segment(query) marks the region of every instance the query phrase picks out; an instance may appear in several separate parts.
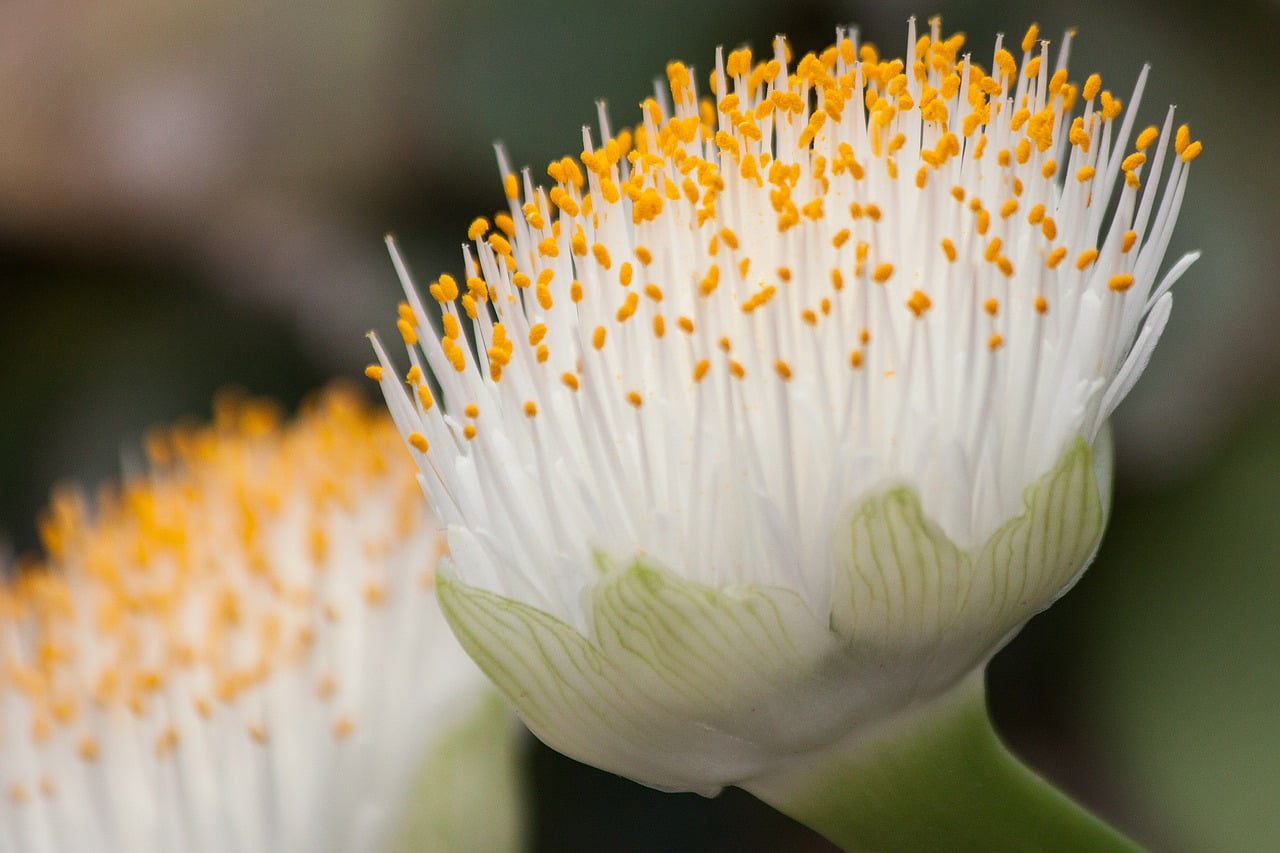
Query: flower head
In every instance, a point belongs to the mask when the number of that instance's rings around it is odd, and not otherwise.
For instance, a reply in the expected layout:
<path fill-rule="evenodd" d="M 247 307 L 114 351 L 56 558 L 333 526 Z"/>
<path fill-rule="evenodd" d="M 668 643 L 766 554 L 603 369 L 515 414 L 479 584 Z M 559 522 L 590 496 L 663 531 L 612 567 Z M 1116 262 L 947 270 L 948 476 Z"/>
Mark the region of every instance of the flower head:
<path fill-rule="evenodd" d="M 483 678 L 453 641 L 435 604 L 433 569 L 443 544 L 409 472 L 394 428 L 345 392 L 330 392 L 289 425 L 265 404 L 231 399 L 220 405 L 215 425 L 158 432 L 148 444 L 151 468 L 99 498 L 93 511 L 70 493 L 57 498 L 43 526 L 48 562 L 27 567 L 0 590 L 0 851 L 261 851 L 368 850 L 401 832 L 414 775 L 436 746 L 469 721 L 488 695 Z"/>
<path fill-rule="evenodd" d="M 571 755 L 657 786 L 715 791 L 952 686 L 1074 581 L 1092 555 L 1104 526 L 1110 465 L 1105 423 L 1145 366 L 1170 311 L 1169 288 L 1191 256 L 1156 281 L 1198 145 L 1171 117 L 1132 136 L 1145 68 L 1126 109 L 1094 74 L 1079 83 L 1066 70 L 1069 36 L 1053 55 L 1034 27 L 1014 46 L 997 40 L 991 65 L 963 51 L 964 36 L 943 37 L 936 19 L 919 39 L 911 22 L 905 59 L 889 59 L 843 30 L 832 48 L 794 60 L 781 37 L 765 58 L 744 49 L 717 53 L 705 98 L 691 68 L 668 65 L 669 93 L 645 101 L 641 125 L 613 135 L 602 113 L 600 144 L 585 130 L 583 154 L 551 163 L 549 190 L 501 162 L 510 211 L 472 224 L 461 278 L 441 274 L 422 303 L 392 247 L 408 296 L 399 321 L 412 361 L 405 394 L 376 338 L 383 390 L 420 467 L 425 491 L 447 524 L 452 560 L 441 588 L 447 614 L 464 645 L 515 703 L 536 734 Z"/>

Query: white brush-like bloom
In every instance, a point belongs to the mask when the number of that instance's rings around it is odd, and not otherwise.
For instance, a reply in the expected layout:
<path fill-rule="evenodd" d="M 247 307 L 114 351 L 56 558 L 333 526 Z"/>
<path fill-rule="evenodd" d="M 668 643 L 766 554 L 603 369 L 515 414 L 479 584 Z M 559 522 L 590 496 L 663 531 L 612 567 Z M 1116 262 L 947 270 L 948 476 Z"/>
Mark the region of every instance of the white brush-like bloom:
<path fill-rule="evenodd" d="M 385 849 L 409 831 L 434 833 L 413 811 L 439 816 L 444 837 L 467 838 L 453 809 L 455 779 L 423 779 L 420 769 L 446 741 L 465 754 L 454 735 L 475 736 L 474 715 L 487 715 L 491 743 L 509 740 L 511 723 L 492 713 L 490 688 L 450 635 L 434 596 L 434 566 L 444 546 L 389 419 L 375 416 L 349 393 L 329 392 L 295 422 L 285 424 L 264 404 L 233 401 L 221 406 L 215 425 L 159 433 L 149 442 L 150 468 L 99 499 L 92 511 L 69 493 L 56 500 L 42 530 L 49 557 L 0 587 L 0 850 L 25 853 L 109 851 L 357 851 Z M 477 741 L 495 764 L 484 814 L 470 813 L 478 839 L 513 839 L 512 802 L 511 755 Z"/>
<path fill-rule="evenodd" d="M 511 211 L 472 224 L 461 278 L 441 274 L 424 305 L 391 246 L 408 295 L 399 322 L 412 361 L 406 394 L 375 337 L 383 391 L 420 467 L 422 487 L 448 527 L 451 558 L 442 573 L 441 598 L 457 636 L 545 742 L 576 758 L 656 786 L 714 793 L 952 687 L 1073 582 L 1093 555 L 1105 523 L 1110 467 L 1106 422 L 1146 365 L 1170 311 L 1169 287 L 1195 258 L 1188 256 L 1157 278 L 1199 144 L 1171 117 L 1132 136 L 1145 68 L 1125 110 L 1095 75 L 1074 83 L 1066 67 L 1069 38 L 1053 54 L 1033 26 L 1016 57 L 997 39 L 993 56 L 971 56 L 935 22 L 918 40 L 912 21 L 905 60 L 884 58 L 842 30 L 834 47 L 794 62 L 781 37 L 763 60 L 743 49 L 717 54 L 706 99 L 686 65 L 668 66 L 669 89 L 644 103 L 642 125 L 613 136 L 601 111 L 601 145 L 585 130 L 582 156 L 551 163 L 549 191 L 501 161 Z"/>

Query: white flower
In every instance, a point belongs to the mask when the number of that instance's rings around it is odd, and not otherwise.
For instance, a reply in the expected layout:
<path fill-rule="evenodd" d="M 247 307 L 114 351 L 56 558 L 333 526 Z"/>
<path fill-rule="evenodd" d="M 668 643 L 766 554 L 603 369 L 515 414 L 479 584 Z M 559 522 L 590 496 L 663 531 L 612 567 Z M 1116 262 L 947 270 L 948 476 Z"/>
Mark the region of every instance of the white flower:
<path fill-rule="evenodd" d="M 989 71 L 938 28 L 918 40 L 912 21 L 905 64 L 839 31 L 836 46 L 792 64 L 783 39 L 762 62 L 745 49 L 716 54 L 710 98 L 700 99 L 692 72 L 679 62 L 667 67 L 671 94 L 646 101 L 642 126 L 612 136 L 602 112 L 603 145 L 550 165 L 551 190 L 511 172 L 499 151 L 511 212 L 472 224 L 462 283 L 446 274 L 430 284 L 431 310 L 421 302 L 392 247 L 408 296 L 399 322 L 413 361 L 406 395 L 375 338 L 389 408 L 414 450 L 425 492 L 447 524 L 452 557 L 442 574 L 441 601 L 460 640 L 545 742 L 576 758 L 656 786 L 709 792 L 751 778 L 953 686 L 1072 583 L 1091 558 L 1105 522 L 1110 466 L 1105 423 L 1145 366 L 1170 311 L 1169 287 L 1195 258 L 1184 258 L 1156 284 L 1198 143 L 1168 119 L 1130 139 L 1145 68 L 1126 111 L 1096 76 L 1070 82 L 1066 40 L 1053 57 L 1033 26 L 1017 60 L 998 41 Z"/>
<path fill-rule="evenodd" d="M 433 570 L 442 539 L 412 479 L 394 428 L 346 393 L 330 392 L 291 425 L 262 404 L 233 401 L 221 407 L 215 426 L 159 433 L 148 444 L 152 470 L 131 478 L 89 512 L 70 494 L 57 499 L 42 529 L 50 557 L 0 588 L 0 851 L 208 851 L 358 851 L 386 847 L 410 828 L 432 832 L 410 808 L 442 817 L 456 835 L 458 817 L 437 810 L 436 802 L 453 803 L 452 780 L 418 781 L 437 801 L 410 802 L 420 766 L 457 734 L 474 738 L 475 714 L 491 720 L 484 736 L 500 744 L 511 723 L 493 715 L 484 679 L 453 641 L 435 603 Z M 509 839 L 513 784 L 508 765 L 489 798 L 476 838 Z M 498 761 L 504 750 L 480 743 Z"/>

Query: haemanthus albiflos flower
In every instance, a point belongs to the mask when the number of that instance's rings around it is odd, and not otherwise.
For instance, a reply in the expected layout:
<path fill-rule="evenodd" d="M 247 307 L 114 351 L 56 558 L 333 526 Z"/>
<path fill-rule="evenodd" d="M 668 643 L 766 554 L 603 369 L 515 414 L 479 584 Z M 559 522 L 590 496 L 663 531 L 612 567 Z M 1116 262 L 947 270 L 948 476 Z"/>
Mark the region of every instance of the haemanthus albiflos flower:
<path fill-rule="evenodd" d="M 461 843 L 460 815 L 471 814 L 484 850 L 514 846 L 515 826 L 500 827 L 513 813 L 510 757 L 499 746 L 510 723 L 486 710 L 490 689 L 448 631 L 434 598 L 434 563 L 444 544 L 419 492 L 394 427 L 347 391 L 330 391 L 291 423 L 265 403 L 229 398 L 220 404 L 214 425 L 158 431 L 147 444 L 151 465 L 90 505 L 68 491 L 55 500 L 42 528 L 49 556 L 0 586 L 0 851 L 349 851 L 386 849 L 410 828 L 429 839 L 436 830 L 408 813 L 436 814 L 447 826 L 440 836 Z M 490 720 L 477 756 L 508 763 L 486 774 L 477 767 L 467 779 L 488 778 L 484 810 L 451 814 L 458 778 L 421 782 L 419 768 L 446 741 L 459 751 L 477 713 Z M 435 792 L 435 801 L 412 802 L 422 791 Z"/>
<path fill-rule="evenodd" d="M 1053 52 L 1034 26 L 1012 51 L 998 38 L 988 66 L 934 20 L 919 39 L 911 22 L 905 60 L 886 58 L 845 30 L 832 48 L 794 60 L 781 37 L 764 58 L 743 49 L 717 53 L 705 98 L 690 68 L 668 65 L 669 89 L 644 102 L 641 125 L 613 134 L 601 109 L 599 140 L 584 129 L 582 155 L 551 163 L 549 190 L 499 156 L 510 210 L 471 225 L 462 276 L 440 275 L 423 303 L 391 245 L 407 294 L 398 325 L 410 351 L 407 394 L 380 342 L 372 368 L 420 468 L 422 487 L 447 525 L 451 556 L 442 571 L 441 600 L 455 633 L 542 739 L 569 755 L 655 786 L 708 792 L 746 781 L 953 687 L 1076 579 L 1096 549 L 1107 513 L 1110 465 L 1106 422 L 1144 368 L 1170 312 L 1169 288 L 1194 258 L 1187 256 L 1158 278 L 1198 144 L 1172 118 L 1133 134 L 1145 68 L 1126 107 L 1093 75 L 1075 82 L 1067 69 L 1069 35 Z"/>

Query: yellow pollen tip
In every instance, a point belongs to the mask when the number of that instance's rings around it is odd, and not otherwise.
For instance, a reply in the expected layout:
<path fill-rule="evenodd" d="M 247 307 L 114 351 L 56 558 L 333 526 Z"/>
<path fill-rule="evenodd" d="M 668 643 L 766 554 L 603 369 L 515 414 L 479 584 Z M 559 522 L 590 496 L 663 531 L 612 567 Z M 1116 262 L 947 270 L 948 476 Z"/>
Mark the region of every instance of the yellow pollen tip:
<path fill-rule="evenodd" d="M 483 217 L 477 217 L 471 224 L 468 230 L 468 238 L 473 241 L 478 240 L 487 233 L 490 227 L 489 221 Z"/>
<path fill-rule="evenodd" d="M 580 384 L 577 376 L 570 372 L 566 372 L 562 375 L 561 380 L 564 385 L 572 390 L 579 390 Z"/>
<path fill-rule="evenodd" d="M 989 337 L 987 346 L 988 346 L 989 351 L 994 352 L 1003 346 L 1004 340 L 1000 334 L 994 333 Z"/>
<path fill-rule="evenodd" d="M 729 363 L 729 367 L 730 371 L 734 377 L 741 379 L 745 377 L 746 373 L 745 369 L 741 363 L 735 360 L 731 360 Z"/>
<path fill-rule="evenodd" d="M 984 301 L 983 308 L 987 314 L 993 317 L 998 315 L 1000 304 L 998 298 L 990 297 Z"/>
<path fill-rule="evenodd" d="M 480 411 L 477 405 L 471 402 L 464 407 L 464 414 L 469 418 L 473 419 L 478 418 Z"/>
<path fill-rule="evenodd" d="M 1133 275 L 1129 273 L 1121 273 L 1112 276 L 1107 283 L 1110 290 L 1118 292 L 1123 292 L 1128 290 L 1133 285 L 1135 280 Z"/>
<path fill-rule="evenodd" d="M 638 392 L 633 390 L 627 393 L 627 400 L 630 405 L 637 409 L 641 408 L 643 404 L 643 396 Z"/>
<path fill-rule="evenodd" d="M 1183 162 L 1189 162 L 1195 159 L 1202 151 L 1202 143 L 1197 140 L 1189 144 L 1180 155 Z"/>
<path fill-rule="evenodd" d="M 407 436 L 407 442 L 420 452 L 425 453 L 429 450 L 429 443 L 425 436 L 419 432 L 414 431 Z"/>
<path fill-rule="evenodd" d="M 1042 295 L 1040 295 L 1035 298 L 1034 306 L 1037 313 L 1042 315 L 1047 313 L 1049 309 L 1049 304 L 1047 299 Z"/>
<path fill-rule="evenodd" d="M 594 331 L 592 339 L 592 345 L 597 350 L 601 350 L 605 344 L 607 333 L 607 331 L 604 326 L 597 326 Z"/>
<path fill-rule="evenodd" d="M 710 361 L 706 359 L 701 359 L 695 366 L 693 373 L 693 378 L 695 382 L 700 381 L 706 375 L 710 368 Z"/>
<path fill-rule="evenodd" d="M 782 380 L 789 380 L 792 376 L 792 372 L 790 366 L 785 360 L 780 359 L 775 362 L 775 371 Z"/>
<path fill-rule="evenodd" d="M 415 329 L 409 322 L 402 318 L 397 321 L 397 328 L 401 335 L 406 346 L 412 347 L 418 343 L 418 337 Z"/>
<path fill-rule="evenodd" d="M 467 441 L 474 439 L 477 433 L 477 427 L 473 424 L 468 424 L 464 426 L 463 433 L 464 437 Z"/>
<path fill-rule="evenodd" d="M 885 284 L 892 275 L 894 271 L 894 267 L 892 263 L 885 262 L 878 265 L 875 269 L 873 275 L 874 282 Z"/>
<path fill-rule="evenodd" d="M 384 375 L 384 370 L 379 364 L 371 364 L 365 367 L 364 374 L 366 377 L 375 381 L 381 381 Z"/>
<path fill-rule="evenodd" d="M 526 400 L 523 407 L 526 416 L 530 418 L 536 417 L 538 410 L 536 403 L 531 400 Z"/>
<path fill-rule="evenodd" d="M 504 178 L 504 190 L 508 199 L 513 200 L 517 199 L 520 193 L 519 180 L 515 174 L 507 174 Z"/>
<path fill-rule="evenodd" d="M 916 317 L 921 317 L 928 311 L 932 304 L 931 299 L 922 290 L 915 290 L 905 304 Z"/>

